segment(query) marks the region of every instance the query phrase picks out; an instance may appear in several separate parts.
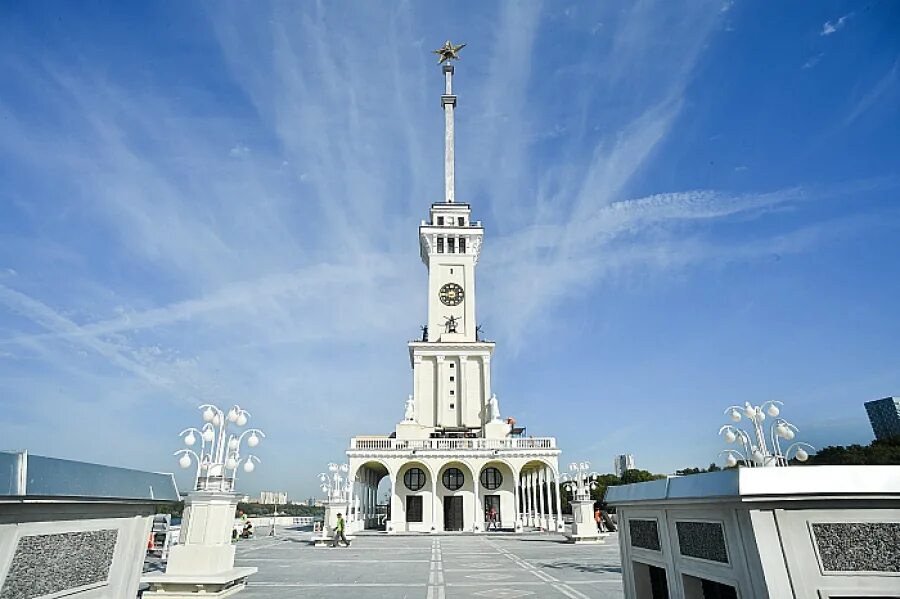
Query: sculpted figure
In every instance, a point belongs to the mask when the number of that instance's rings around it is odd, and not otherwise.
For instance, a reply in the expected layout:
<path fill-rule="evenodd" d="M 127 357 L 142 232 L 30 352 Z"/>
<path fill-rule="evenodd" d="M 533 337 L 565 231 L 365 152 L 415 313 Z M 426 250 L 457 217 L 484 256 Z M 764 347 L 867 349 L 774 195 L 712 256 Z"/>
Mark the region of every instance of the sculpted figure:
<path fill-rule="evenodd" d="M 496 394 L 492 394 L 490 398 L 488 403 L 490 420 L 494 422 L 500 421 L 500 416 L 498 400 Z"/>
<path fill-rule="evenodd" d="M 407 400 L 405 404 L 405 415 L 404 417 L 405 421 L 415 421 L 415 408 L 413 396 L 409 395 Z"/>

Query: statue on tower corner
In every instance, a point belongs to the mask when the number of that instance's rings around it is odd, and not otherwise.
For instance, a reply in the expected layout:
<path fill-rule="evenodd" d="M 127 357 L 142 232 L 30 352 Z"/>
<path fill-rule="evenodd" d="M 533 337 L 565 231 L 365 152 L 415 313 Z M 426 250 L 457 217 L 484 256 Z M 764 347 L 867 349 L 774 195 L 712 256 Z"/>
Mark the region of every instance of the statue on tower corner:
<path fill-rule="evenodd" d="M 495 393 L 491 395 L 488 403 L 490 420 L 492 422 L 500 422 L 500 417 L 499 404 L 498 399 Z"/>
<path fill-rule="evenodd" d="M 459 60 L 458 52 L 467 45 L 465 44 L 453 45 L 448 39 L 441 48 L 440 48 L 432 52 L 439 55 L 439 64 L 453 60 Z"/>
<path fill-rule="evenodd" d="M 413 396 L 409 395 L 407 400 L 405 403 L 405 412 L 404 421 L 411 422 L 415 420 L 415 406 Z"/>
<path fill-rule="evenodd" d="M 445 325 L 446 329 L 446 333 L 457 333 L 457 327 L 459 320 L 454 315 L 449 317 L 445 317 L 446 322 Z"/>

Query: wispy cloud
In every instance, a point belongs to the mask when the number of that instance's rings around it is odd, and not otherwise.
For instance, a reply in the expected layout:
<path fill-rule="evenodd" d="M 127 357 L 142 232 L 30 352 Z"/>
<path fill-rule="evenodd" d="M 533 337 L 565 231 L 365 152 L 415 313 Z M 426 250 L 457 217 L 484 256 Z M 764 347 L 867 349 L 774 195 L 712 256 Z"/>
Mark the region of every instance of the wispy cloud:
<path fill-rule="evenodd" d="M 824 56 L 824 53 L 821 52 L 811 57 L 802 65 L 801 69 L 810 69 L 815 67 L 821 60 Z"/>
<path fill-rule="evenodd" d="M 820 33 L 821 36 L 827 36 L 836 33 L 844 27 L 847 21 L 853 17 L 855 13 L 851 12 L 838 18 L 836 21 L 826 21 Z"/>
<path fill-rule="evenodd" d="M 880 102 L 884 98 L 897 91 L 900 80 L 898 73 L 900 69 L 900 59 L 897 59 L 887 71 L 855 104 L 850 112 L 843 121 L 843 126 L 849 126 Z"/>

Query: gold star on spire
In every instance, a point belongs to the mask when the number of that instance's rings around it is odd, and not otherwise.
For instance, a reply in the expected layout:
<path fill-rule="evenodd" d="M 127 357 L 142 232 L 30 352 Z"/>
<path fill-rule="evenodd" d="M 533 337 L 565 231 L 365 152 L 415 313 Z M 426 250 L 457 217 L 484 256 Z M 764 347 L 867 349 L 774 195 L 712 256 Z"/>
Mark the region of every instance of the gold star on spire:
<path fill-rule="evenodd" d="M 459 60 L 458 52 L 467 45 L 465 44 L 453 45 L 449 40 L 440 48 L 432 52 L 439 55 L 439 64 L 453 60 Z"/>

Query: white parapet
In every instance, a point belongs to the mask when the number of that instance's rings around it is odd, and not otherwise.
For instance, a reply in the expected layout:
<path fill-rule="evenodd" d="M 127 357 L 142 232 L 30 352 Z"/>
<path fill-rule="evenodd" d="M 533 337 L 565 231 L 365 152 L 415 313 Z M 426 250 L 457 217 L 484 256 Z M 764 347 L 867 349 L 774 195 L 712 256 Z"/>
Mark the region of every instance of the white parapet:
<path fill-rule="evenodd" d="M 900 466 L 793 466 L 781 468 L 739 468 L 609 488 L 605 500 L 617 510 L 625 598 L 645 598 L 648 587 L 665 585 L 672 599 L 695 599 L 713 591 L 721 595 L 765 599 L 800 599 L 826 597 L 896 597 L 900 580 Z"/>

